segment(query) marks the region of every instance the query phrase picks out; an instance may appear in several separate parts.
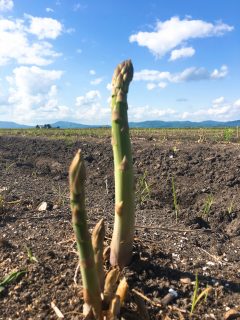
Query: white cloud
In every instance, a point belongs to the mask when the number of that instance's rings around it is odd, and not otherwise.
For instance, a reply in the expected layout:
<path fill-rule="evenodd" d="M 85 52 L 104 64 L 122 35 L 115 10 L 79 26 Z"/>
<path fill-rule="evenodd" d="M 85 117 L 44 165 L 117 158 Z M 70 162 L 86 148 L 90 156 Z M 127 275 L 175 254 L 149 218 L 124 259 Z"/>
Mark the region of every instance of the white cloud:
<path fill-rule="evenodd" d="M 171 52 L 170 61 L 174 61 L 181 58 L 192 57 L 195 53 L 195 49 L 191 47 L 183 47 L 185 48 L 176 49 Z"/>
<path fill-rule="evenodd" d="M 214 23 L 210 23 L 202 20 L 194 20 L 190 18 L 181 20 L 177 17 L 173 17 L 163 22 L 159 21 L 156 24 L 154 31 L 150 32 L 143 32 L 141 31 L 135 34 L 132 34 L 129 38 L 130 43 L 137 42 L 139 46 L 144 46 L 148 48 L 153 54 L 159 58 L 163 56 L 170 51 L 179 46 L 185 45 L 188 41 L 192 39 L 209 37 L 214 36 L 220 36 L 224 34 L 233 30 L 233 27 L 228 25 L 221 22 Z"/>
<path fill-rule="evenodd" d="M 5 65 L 13 60 L 20 64 L 29 64 L 41 66 L 47 65 L 52 63 L 56 57 L 58 57 L 60 54 L 54 51 L 52 44 L 46 41 L 41 41 L 35 40 L 29 36 L 28 27 L 25 20 L 18 19 L 0 19 L 0 42 L 5 44 L 0 46 L 0 65 Z"/>
<path fill-rule="evenodd" d="M 154 83 L 147 83 L 147 88 L 148 90 L 152 90 L 156 88 L 158 86 Z"/>
<path fill-rule="evenodd" d="M 234 106 L 239 107 L 240 107 L 240 99 L 239 99 L 234 102 Z"/>
<path fill-rule="evenodd" d="M 134 106 L 129 106 L 128 113 L 130 122 L 131 121 L 140 121 L 151 120 L 168 119 L 172 117 L 176 114 L 175 110 L 171 108 L 164 109 L 159 107 L 152 107 L 148 105 L 140 107 Z"/>
<path fill-rule="evenodd" d="M 226 76 L 228 73 L 228 67 L 225 65 L 224 65 L 219 69 L 221 70 L 215 69 L 214 70 L 211 74 L 211 78 L 216 79 L 222 78 L 226 77 Z"/>
<path fill-rule="evenodd" d="M 54 12 L 54 10 L 53 9 L 48 7 L 49 8 L 44 9 L 47 11 L 45 12 L 51 13 L 49 12 Z"/>
<path fill-rule="evenodd" d="M 78 106 L 88 106 L 94 103 L 96 103 L 100 100 L 101 96 L 100 92 L 97 90 L 90 90 L 92 91 L 88 91 L 84 96 L 79 96 L 76 98 L 76 102 L 75 105 Z"/>
<path fill-rule="evenodd" d="M 30 15 L 26 15 L 26 16 L 30 21 L 30 25 L 28 29 L 28 32 L 35 35 L 41 40 L 46 38 L 51 39 L 56 39 L 61 34 L 63 30 L 63 26 L 58 20 L 50 18 L 34 17 Z"/>
<path fill-rule="evenodd" d="M 8 11 L 12 10 L 14 6 L 14 2 L 11 0 L 0 0 L 0 11 Z"/>
<path fill-rule="evenodd" d="M 63 72 L 59 70 L 45 70 L 35 66 L 30 67 L 22 66 L 21 67 L 15 68 L 12 75 L 7 77 L 9 85 L 8 105 L 12 108 L 12 119 L 16 121 L 29 123 L 33 123 L 36 121 L 46 121 L 48 120 L 62 118 L 67 115 L 68 108 L 64 106 L 59 106 L 57 95 L 58 95 L 57 85 L 54 83 L 62 77 Z"/>
<path fill-rule="evenodd" d="M 91 81 L 90 82 L 91 85 L 96 85 L 100 84 L 103 80 L 103 78 L 97 78 Z"/>
<path fill-rule="evenodd" d="M 92 75 L 96 75 L 96 71 L 92 69 L 90 71 L 89 69 L 89 74 Z"/>
<path fill-rule="evenodd" d="M 159 88 L 164 89 L 167 85 L 167 83 L 163 82 L 159 82 L 158 85 Z"/>
<path fill-rule="evenodd" d="M 112 84 L 110 83 L 108 83 L 106 87 L 107 90 L 110 91 L 112 90 Z"/>
<path fill-rule="evenodd" d="M 215 69 L 213 72 L 209 72 L 206 68 L 200 68 L 194 67 L 188 68 L 178 73 L 171 73 L 167 71 L 150 70 L 146 69 L 134 73 L 134 81 L 152 81 L 150 83 L 162 81 L 158 85 L 163 88 L 167 85 L 166 81 L 170 83 L 176 83 L 194 81 L 207 80 L 223 78 L 227 76 L 228 70 L 227 66 L 223 66 L 219 69 Z M 153 88 L 152 84 L 147 88 Z"/>
<path fill-rule="evenodd" d="M 137 81 L 154 81 L 165 80 L 169 80 L 170 82 L 171 77 L 171 73 L 167 71 L 168 72 L 163 71 L 165 72 L 154 70 L 144 69 L 140 71 L 134 73 L 134 80 Z"/>
<path fill-rule="evenodd" d="M 75 119 L 78 119 L 78 121 L 83 123 L 100 124 L 104 124 L 109 123 L 110 115 L 110 108 L 109 106 L 103 107 L 101 101 L 101 95 L 99 91 L 97 90 L 91 90 L 84 95 L 82 96 L 78 96 L 75 103 L 76 107 L 79 107 L 75 111 Z"/>
<path fill-rule="evenodd" d="M 151 82 L 149 83 L 147 83 L 147 88 L 148 90 L 152 90 L 156 88 L 159 88 L 164 89 L 167 85 L 167 83 L 165 82 L 159 82 L 158 84 Z"/>
<path fill-rule="evenodd" d="M 225 98 L 222 96 L 221 97 L 214 99 L 212 102 L 213 105 L 218 105 L 224 102 Z"/>
<path fill-rule="evenodd" d="M 180 115 L 180 118 L 185 119 L 198 121 L 207 120 L 212 119 L 210 120 L 221 121 L 229 121 L 239 119 L 240 107 L 240 99 L 232 102 L 225 102 L 225 98 L 221 96 L 221 97 L 217 98 L 212 101 L 213 104 L 208 108 L 207 107 L 203 108 L 200 108 L 199 110 L 191 112 L 184 112 Z"/>
<path fill-rule="evenodd" d="M 210 79 L 210 75 L 207 69 L 203 68 L 204 67 L 199 68 L 193 67 L 189 67 L 191 68 L 188 68 L 179 73 L 175 74 L 172 75 L 171 80 L 173 82 L 183 82 L 194 81 L 205 80 Z"/>

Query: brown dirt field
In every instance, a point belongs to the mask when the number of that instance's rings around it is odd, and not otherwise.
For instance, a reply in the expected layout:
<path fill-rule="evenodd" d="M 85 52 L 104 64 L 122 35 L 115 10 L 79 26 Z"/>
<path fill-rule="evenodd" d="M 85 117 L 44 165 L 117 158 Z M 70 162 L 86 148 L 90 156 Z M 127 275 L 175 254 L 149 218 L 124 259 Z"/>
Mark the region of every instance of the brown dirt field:
<path fill-rule="evenodd" d="M 133 138 L 134 167 L 136 179 L 136 230 L 132 264 L 123 270 L 130 287 L 126 303 L 122 311 L 122 319 L 145 319 L 137 311 L 133 289 L 137 290 L 150 300 L 145 303 L 151 319 L 223 319 L 229 309 L 240 310 L 240 144 L 235 144 L 155 141 L 147 138 Z M 111 146 L 108 138 L 83 138 L 75 143 L 57 140 L 38 139 L 20 137 L 0 136 L 0 281 L 14 270 L 25 270 L 24 274 L 3 289 L 0 295 L 0 319 L 58 319 L 51 306 L 52 300 L 64 315 L 64 319 L 82 319 L 81 279 L 78 274 L 78 286 L 73 280 L 78 261 L 71 223 L 68 189 L 68 168 L 72 158 L 78 148 L 83 150 L 87 171 L 86 198 L 89 221 L 91 227 L 104 216 L 107 233 L 105 241 L 109 245 L 113 224 L 114 200 L 113 163 Z M 199 277 L 199 293 L 208 286 L 212 287 L 211 293 L 197 305 L 191 317 L 190 313 L 196 273 Z M 170 288 L 177 290 L 178 297 L 165 307 L 158 306 Z M 172 186 L 172 177 L 174 177 L 178 210 L 177 216 L 174 208 Z M 44 201 L 48 202 L 48 210 L 38 211 L 38 205 Z M 31 250 L 38 262 L 31 262 L 26 248 Z M 148 186 L 148 191 L 142 187 L 140 181 L 144 187 Z M 108 261 L 105 269 L 109 268 Z"/>

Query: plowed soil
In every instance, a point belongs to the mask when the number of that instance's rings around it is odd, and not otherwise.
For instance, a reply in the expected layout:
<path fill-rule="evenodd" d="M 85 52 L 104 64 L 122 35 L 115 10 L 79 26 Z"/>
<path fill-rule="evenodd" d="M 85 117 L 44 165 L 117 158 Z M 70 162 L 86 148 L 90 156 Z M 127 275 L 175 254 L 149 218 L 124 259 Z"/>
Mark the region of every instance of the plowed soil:
<path fill-rule="evenodd" d="M 133 258 L 132 263 L 123 270 L 129 285 L 129 291 L 125 305 L 121 312 L 122 319 L 147 319 L 142 310 L 138 314 L 136 295 L 141 295 L 151 319 L 237 319 L 240 303 L 240 144 L 155 141 L 147 137 L 139 138 L 132 138 L 136 184 L 136 227 Z M 25 271 L 16 279 L 3 287 L 0 296 L 0 319 L 58 319 L 51 305 L 52 301 L 58 307 L 66 319 L 82 319 L 81 275 L 75 273 L 78 262 L 78 258 L 71 223 L 71 213 L 69 207 L 68 180 L 68 168 L 75 151 L 80 148 L 84 154 L 87 169 L 86 198 L 89 222 L 91 228 L 104 216 L 107 233 L 105 241 L 106 247 L 110 242 L 113 223 L 114 200 L 113 162 L 110 138 L 81 138 L 76 142 L 71 143 L 67 141 L 1 136 L 0 141 L 0 282 L 13 271 Z M 190 316 L 194 286 L 197 273 L 199 282 L 198 296 L 206 287 L 211 287 L 209 294 L 198 302 Z M 162 300 L 168 293 L 170 288 L 177 292 L 177 297 L 164 306 Z M 39 212 L 39 205 L 43 202 L 47 202 L 47 209 Z M 175 188 L 175 206 L 174 199 L 173 184 Z M 106 260 L 106 271 L 110 265 Z"/>

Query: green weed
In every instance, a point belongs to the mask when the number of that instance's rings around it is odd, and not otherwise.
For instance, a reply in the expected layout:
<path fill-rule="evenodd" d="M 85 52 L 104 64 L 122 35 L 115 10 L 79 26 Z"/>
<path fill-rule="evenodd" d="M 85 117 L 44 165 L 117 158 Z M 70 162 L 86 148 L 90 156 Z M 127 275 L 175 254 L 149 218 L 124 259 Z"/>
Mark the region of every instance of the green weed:
<path fill-rule="evenodd" d="M 54 188 L 54 193 L 56 196 L 56 204 L 60 206 L 64 206 L 66 202 L 67 200 L 68 202 L 68 196 L 66 195 L 68 190 L 69 189 L 65 188 L 62 191 L 62 188 L 60 184 L 59 183 L 57 188 Z"/>
<path fill-rule="evenodd" d="M 136 193 L 138 202 L 142 205 L 146 200 L 150 198 L 150 187 L 147 181 L 147 171 L 145 171 L 142 176 L 138 179 L 137 186 L 137 191 Z"/>
<path fill-rule="evenodd" d="M 208 221 L 208 217 L 213 203 L 214 199 L 212 195 L 208 195 L 205 201 L 203 212 L 203 215 L 207 217 L 206 218 Z"/>
<path fill-rule="evenodd" d="M 199 285 L 198 274 L 196 273 L 195 281 L 195 285 L 193 294 L 192 299 L 192 303 L 191 308 L 190 315 L 192 315 L 194 311 L 196 306 L 200 301 L 200 300 L 204 298 L 205 303 L 208 296 L 208 294 L 212 291 L 212 287 L 208 287 L 203 290 L 199 295 L 198 293 L 199 289 Z"/>
<path fill-rule="evenodd" d="M 14 271 L 12 272 L 3 279 L 0 283 L 0 294 L 6 287 L 6 286 L 10 284 L 19 278 L 19 277 L 27 272 L 26 270 L 21 270 L 23 271 Z"/>

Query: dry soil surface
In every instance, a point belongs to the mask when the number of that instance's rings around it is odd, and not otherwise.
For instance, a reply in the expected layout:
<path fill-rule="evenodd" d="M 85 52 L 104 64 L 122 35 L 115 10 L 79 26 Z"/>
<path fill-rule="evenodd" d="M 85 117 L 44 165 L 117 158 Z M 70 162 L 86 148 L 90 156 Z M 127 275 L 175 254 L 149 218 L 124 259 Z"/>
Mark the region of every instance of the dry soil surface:
<path fill-rule="evenodd" d="M 129 286 L 129 291 L 125 305 L 121 311 L 121 319 L 147 319 L 136 305 L 136 291 L 141 294 L 150 319 L 236 319 L 240 306 L 240 152 L 240 144 L 224 144 L 184 142 L 159 142 L 147 137 L 133 139 L 133 154 L 136 183 L 136 228 L 132 263 L 121 272 L 126 276 Z M 14 271 L 24 271 L 19 277 L 7 285 L 2 285 L 0 296 L 0 319 L 58 319 L 50 303 L 54 302 L 66 319 L 82 319 L 82 300 L 80 275 L 75 276 L 77 283 L 73 282 L 78 259 L 71 223 L 71 213 L 69 207 L 68 180 L 68 168 L 75 151 L 80 148 L 84 154 L 87 169 L 86 198 L 90 228 L 104 216 L 107 233 L 105 241 L 106 247 L 110 242 L 113 223 L 114 201 L 113 161 L 109 138 L 79 138 L 79 141 L 72 143 L 65 141 L 1 136 L 0 141 L 0 282 Z M 196 305 L 192 315 L 190 315 L 196 275 L 198 273 L 199 285 L 198 296 L 206 287 L 211 287 L 209 294 Z M 177 297 L 164 307 L 162 301 L 171 288 L 177 292 Z M 42 202 L 47 202 L 47 209 L 42 211 L 37 210 Z M 173 181 L 175 189 L 175 206 L 173 198 Z M 109 271 L 109 264 L 107 260 L 104 267 Z"/>

